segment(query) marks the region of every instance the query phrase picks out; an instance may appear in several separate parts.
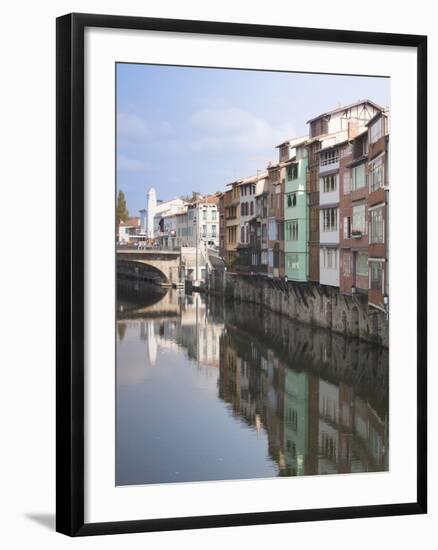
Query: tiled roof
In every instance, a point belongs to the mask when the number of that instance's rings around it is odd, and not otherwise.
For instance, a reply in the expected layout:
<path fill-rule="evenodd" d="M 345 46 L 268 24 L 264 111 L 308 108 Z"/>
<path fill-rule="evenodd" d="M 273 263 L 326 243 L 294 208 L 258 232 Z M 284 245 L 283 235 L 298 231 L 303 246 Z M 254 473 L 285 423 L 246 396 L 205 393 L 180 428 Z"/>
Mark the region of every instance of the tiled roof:
<path fill-rule="evenodd" d="M 307 121 L 308 124 L 320 118 L 340 112 L 354 107 L 363 104 L 368 104 L 381 111 L 384 111 L 383 107 L 380 106 L 372 101 L 368 99 L 364 99 L 347 105 L 340 106 L 332 110 L 321 114 Z"/>
<path fill-rule="evenodd" d="M 120 226 L 135 227 L 140 225 L 140 218 L 138 217 L 134 217 L 132 218 L 128 218 L 125 223 L 123 221 L 119 223 Z"/>

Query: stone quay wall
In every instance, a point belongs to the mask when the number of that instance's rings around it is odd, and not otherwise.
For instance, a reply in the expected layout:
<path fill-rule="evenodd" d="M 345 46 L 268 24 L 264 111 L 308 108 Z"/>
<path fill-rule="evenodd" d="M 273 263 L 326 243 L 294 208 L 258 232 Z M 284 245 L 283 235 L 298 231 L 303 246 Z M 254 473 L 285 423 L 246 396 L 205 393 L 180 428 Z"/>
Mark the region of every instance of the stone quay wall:
<path fill-rule="evenodd" d="M 388 348 L 389 340 L 388 322 L 385 312 L 369 307 L 366 295 L 357 294 L 353 296 L 340 294 L 337 288 L 310 282 L 302 283 L 269 278 L 263 276 L 240 274 L 223 271 L 210 273 L 207 289 L 209 293 L 223 295 L 228 300 L 237 302 L 242 301 L 263 305 L 270 310 L 289 318 L 303 323 L 328 329 L 346 336 L 357 338 L 383 346 Z"/>

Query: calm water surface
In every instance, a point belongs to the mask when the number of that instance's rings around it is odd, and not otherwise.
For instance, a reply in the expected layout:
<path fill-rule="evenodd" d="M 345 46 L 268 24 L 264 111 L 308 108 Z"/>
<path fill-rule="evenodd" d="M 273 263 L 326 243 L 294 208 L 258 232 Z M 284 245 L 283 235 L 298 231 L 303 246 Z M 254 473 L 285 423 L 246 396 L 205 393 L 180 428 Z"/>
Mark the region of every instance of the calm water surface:
<path fill-rule="evenodd" d="M 117 352 L 116 485 L 258 478 L 388 470 L 388 353 L 385 349 L 296 323 L 256 306 L 243 303 L 225 305 L 222 299 L 205 298 L 199 294 L 187 295 L 175 290 L 157 292 L 156 288 L 120 280 L 118 291 Z"/>

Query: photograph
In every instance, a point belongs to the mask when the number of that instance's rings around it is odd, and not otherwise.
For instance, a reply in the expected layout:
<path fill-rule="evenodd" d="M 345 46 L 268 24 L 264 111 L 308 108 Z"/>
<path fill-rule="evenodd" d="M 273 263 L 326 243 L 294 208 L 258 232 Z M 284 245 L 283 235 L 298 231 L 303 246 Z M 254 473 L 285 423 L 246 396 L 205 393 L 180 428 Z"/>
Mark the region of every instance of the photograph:
<path fill-rule="evenodd" d="M 389 403 L 390 243 L 390 164 L 391 78 L 385 76 L 281 71 L 119 62 L 115 63 L 115 159 L 114 220 L 116 297 L 115 448 L 115 486 L 169 484 L 379 472 L 389 472 L 391 463 Z"/>

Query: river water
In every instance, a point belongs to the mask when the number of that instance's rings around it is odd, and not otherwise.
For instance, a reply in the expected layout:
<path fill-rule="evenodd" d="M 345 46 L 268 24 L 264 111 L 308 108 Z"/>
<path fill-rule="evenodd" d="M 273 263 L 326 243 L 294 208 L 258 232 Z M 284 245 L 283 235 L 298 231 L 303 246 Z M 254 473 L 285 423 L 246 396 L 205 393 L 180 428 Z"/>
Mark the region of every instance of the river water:
<path fill-rule="evenodd" d="M 255 305 L 245 303 L 225 304 L 222 298 L 205 297 L 199 294 L 188 295 L 176 290 L 163 290 L 126 281 L 118 281 L 117 353 L 116 484 L 121 485 L 260 478 L 286 476 L 384 471 L 388 469 L 388 350 L 383 348 L 294 322 Z"/>

